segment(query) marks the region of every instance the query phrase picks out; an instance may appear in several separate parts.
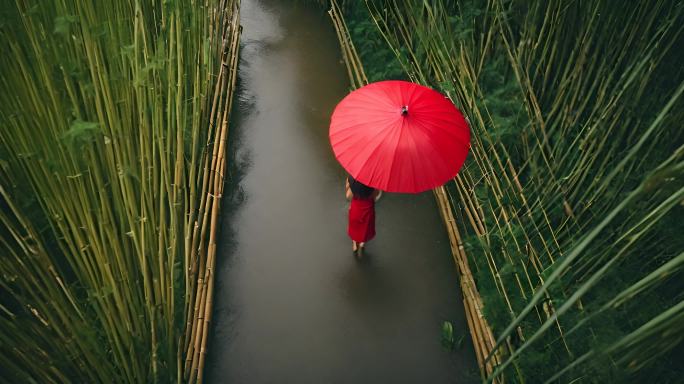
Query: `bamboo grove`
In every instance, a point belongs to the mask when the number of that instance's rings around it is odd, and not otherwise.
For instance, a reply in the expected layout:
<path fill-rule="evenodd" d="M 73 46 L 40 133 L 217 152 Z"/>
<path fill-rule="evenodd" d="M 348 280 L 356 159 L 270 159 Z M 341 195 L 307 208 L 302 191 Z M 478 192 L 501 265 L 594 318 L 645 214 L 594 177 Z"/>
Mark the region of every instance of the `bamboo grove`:
<path fill-rule="evenodd" d="M 224 153 L 236 73 L 239 32 L 239 0 L 162 1 L 152 0 L 94 2 L 81 0 L 32 1 L 16 0 L 0 5 L 0 32 L 2 36 L 0 112 L 0 284 L 0 376 L 9 382 L 201 382 L 211 312 L 217 223 L 223 187 Z"/>
<path fill-rule="evenodd" d="M 684 240 L 681 219 L 684 208 L 684 97 L 684 75 L 682 67 L 684 7 L 676 1 L 635 1 L 628 4 L 612 1 L 546 2 L 504 1 L 421 1 L 367 0 L 364 12 L 343 1 L 346 24 L 335 1 L 331 10 L 354 86 L 367 82 L 362 68 L 391 66 L 372 59 L 376 53 L 353 48 L 372 34 L 362 28 L 370 20 L 400 64 L 406 78 L 434 87 L 449 97 L 468 117 L 473 135 L 471 154 L 461 174 L 446 186 L 446 197 L 436 196 L 452 207 L 444 212 L 459 269 L 469 322 L 484 381 L 507 382 L 673 382 L 682 379 L 678 358 L 684 350 Z"/>

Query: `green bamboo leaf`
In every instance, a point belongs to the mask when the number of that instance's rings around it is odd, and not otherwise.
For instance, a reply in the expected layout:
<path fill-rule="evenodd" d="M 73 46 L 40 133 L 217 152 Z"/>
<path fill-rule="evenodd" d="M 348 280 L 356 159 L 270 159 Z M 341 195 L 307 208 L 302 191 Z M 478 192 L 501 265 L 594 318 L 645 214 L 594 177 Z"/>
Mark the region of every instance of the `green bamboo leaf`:
<path fill-rule="evenodd" d="M 62 134 L 62 138 L 67 144 L 73 147 L 80 147 L 95 140 L 95 139 L 103 135 L 99 123 L 84 121 L 76 118 L 71 124 L 68 130 Z"/>
<path fill-rule="evenodd" d="M 60 35 L 69 35 L 72 25 L 76 23 L 78 19 L 75 15 L 65 15 L 63 16 L 59 16 L 54 19 L 54 26 L 53 33 Z"/>

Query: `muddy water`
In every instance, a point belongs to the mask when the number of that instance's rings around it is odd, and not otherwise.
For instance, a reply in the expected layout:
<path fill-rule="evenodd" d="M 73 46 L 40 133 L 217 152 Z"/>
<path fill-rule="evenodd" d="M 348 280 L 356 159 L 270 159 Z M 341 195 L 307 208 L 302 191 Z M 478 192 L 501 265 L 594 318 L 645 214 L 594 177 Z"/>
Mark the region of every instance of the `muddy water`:
<path fill-rule="evenodd" d="M 322 11 L 278 0 L 243 0 L 242 15 L 243 34 L 236 113 L 231 132 L 232 180 L 227 186 L 217 281 L 213 328 L 206 374 L 216 383 L 458 383 L 477 381 L 476 365 L 462 310 L 461 297 L 447 239 L 431 192 L 419 195 L 385 195 L 377 206 L 377 238 L 368 244 L 365 261 L 354 260 L 346 233 L 346 203 L 343 190 L 344 174 L 332 155 L 327 139 L 328 119 L 336 103 L 348 92 L 348 82 L 335 35 L 328 18 Z M 444 320 L 453 322 L 457 339 L 465 334 L 462 346 L 450 352 L 442 348 L 440 337 L 441 326 Z"/>

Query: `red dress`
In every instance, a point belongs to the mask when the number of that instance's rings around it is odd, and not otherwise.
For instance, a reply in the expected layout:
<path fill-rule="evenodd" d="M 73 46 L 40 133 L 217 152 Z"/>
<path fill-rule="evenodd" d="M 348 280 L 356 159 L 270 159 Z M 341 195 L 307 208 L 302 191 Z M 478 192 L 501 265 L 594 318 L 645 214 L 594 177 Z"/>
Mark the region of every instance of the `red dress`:
<path fill-rule="evenodd" d="M 349 213 L 348 234 L 353 241 L 360 242 L 365 242 L 371 240 L 375 235 L 375 216 L 374 205 L 375 201 L 371 194 L 371 196 L 364 198 L 353 196 L 350 204 Z"/>

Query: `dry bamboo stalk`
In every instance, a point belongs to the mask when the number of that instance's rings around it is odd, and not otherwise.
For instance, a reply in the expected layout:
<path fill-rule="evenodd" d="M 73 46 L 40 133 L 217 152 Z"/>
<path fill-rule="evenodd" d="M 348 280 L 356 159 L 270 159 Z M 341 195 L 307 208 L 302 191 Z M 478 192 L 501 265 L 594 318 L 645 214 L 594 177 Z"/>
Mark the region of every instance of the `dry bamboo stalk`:
<path fill-rule="evenodd" d="M 351 59 L 354 60 L 354 67 L 356 70 L 356 75 L 359 80 L 357 84 L 359 88 L 360 87 L 369 83 L 366 75 L 361 61 L 357 51 L 349 33 L 348 28 L 344 19 L 340 8 L 336 0 L 331 0 L 331 6 L 337 9 L 336 13 L 338 17 L 338 21 L 341 27 L 341 33 L 346 36 L 346 40 L 345 40 L 349 50 Z"/>
<path fill-rule="evenodd" d="M 492 348 L 495 343 L 494 337 L 488 324 L 481 311 L 482 305 L 481 299 L 477 290 L 465 256 L 462 243 L 455 224 L 455 220 L 444 187 L 440 187 L 433 190 L 448 234 L 454 259 L 458 268 L 460 279 L 461 287 L 466 305 L 466 311 L 471 313 L 471 319 L 473 324 L 470 328 L 474 346 L 477 350 L 476 354 L 481 354 L 487 356 L 492 353 Z M 488 374 L 493 373 L 493 368 L 499 360 L 497 355 L 484 366 L 480 365 L 480 369 Z"/>
<path fill-rule="evenodd" d="M 192 268 L 190 275 L 191 279 L 195 287 L 192 291 L 191 299 L 188 307 L 193 308 L 192 315 L 189 315 L 186 325 L 190 335 L 187 339 L 185 375 L 187 376 L 191 365 L 193 353 L 197 336 L 196 332 L 200 314 L 202 292 L 204 291 L 205 282 L 203 278 L 206 261 L 203 245 L 207 226 L 207 218 L 209 214 L 207 207 L 210 201 L 210 193 L 208 190 L 212 176 L 210 161 L 209 156 L 205 156 L 205 174 L 203 179 L 202 198 L 200 209 L 193 233 L 192 250 L 191 260 Z M 219 74 L 219 81 L 222 77 L 222 70 Z M 195 276 L 197 276 L 197 280 L 195 284 Z"/>
<path fill-rule="evenodd" d="M 218 175 L 214 187 L 215 193 L 210 235 L 207 261 L 208 265 L 206 269 L 208 278 L 207 297 L 198 366 L 197 382 L 202 384 L 204 364 L 206 355 L 206 347 L 208 336 L 209 325 L 211 318 L 211 312 L 213 308 L 213 297 L 215 276 L 214 271 L 216 260 L 216 236 L 218 228 L 218 216 L 220 209 L 221 198 L 223 194 L 225 169 L 226 165 L 225 156 L 228 131 L 228 123 L 232 107 L 233 95 L 237 78 L 238 52 L 238 47 L 240 30 L 237 26 L 239 21 L 239 11 L 236 6 L 233 11 L 233 19 L 231 23 L 232 28 L 232 39 L 230 52 L 232 52 L 230 66 L 230 84 L 229 93 L 226 104 L 224 108 L 223 127 L 221 135 L 219 152 L 220 156 L 219 165 L 217 171 Z"/>
<path fill-rule="evenodd" d="M 459 194 L 460 199 L 466 203 L 463 207 L 463 209 L 475 232 L 479 236 L 484 236 L 485 234 L 484 228 L 476 224 L 475 219 L 476 213 L 474 213 L 475 209 L 472 203 L 472 199 L 466 193 L 467 191 L 459 174 L 455 179 L 456 189 Z"/>
<path fill-rule="evenodd" d="M 206 261 L 205 243 L 208 220 L 211 214 L 210 208 L 212 199 L 211 190 L 215 177 L 213 170 L 218 153 L 218 147 L 216 140 L 220 133 L 221 128 L 217 122 L 221 113 L 222 101 L 227 89 L 227 79 L 224 65 L 219 65 L 219 71 L 216 82 L 213 98 L 211 102 L 211 111 L 209 117 L 209 133 L 207 137 L 207 148 L 213 144 L 211 159 L 205 150 L 204 172 L 202 184 L 200 207 L 194 229 L 191 250 L 191 282 L 196 288 L 191 291 L 192 295 L 189 301 L 190 308 L 194 308 L 192 317 L 188 317 L 186 329 L 190 328 L 186 334 L 190 333 L 187 343 L 186 360 L 186 375 L 191 362 L 191 357 L 195 348 L 197 325 L 200 321 L 201 299 L 206 283 L 203 277 L 205 273 Z M 220 63 L 224 62 L 227 46 L 226 35 L 229 26 L 224 24 L 221 30 L 220 53 L 221 51 Z M 225 3 L 223 2 L 219 5 L 224 8 L 217 14 L 221 15 L 227 11 Z M 195 276 L 198 277 L 195 283 Z"/>
<path fill-rule="evenodd" d="M 494 338 L 490 328 L 486 321 L 482 312 L 483 304 L 472 275 L 469 268 L 466 256 L 461 244 L 460 236 L 454 222 L 451 222 L 453 228 L 452 232 L 458 244 L 457 252 L 459 256 L 459 260 L 463 273 L 463 282 L 465 291 L 472 302 L 475 315 L 477 314 L 478 323 L 485 336 L 485 343 L 487 346 L 487 350 L 491 350 L 495 344 Z"/>
<path fill-rule="evenodd" d="M 190 260 L 190 283 L 192 286 L 190 299 L 188 302 L 189 309 L 193 310 L 193 316 L 187 315 L 186 332 L 186 365 L 185 370 L 187 375 L 191 359 L 193 346 L 193 341 L 196 337 L 195 333 L 199 309 L 197 298 L 197 292 L 201 294 L 201 290 L 204 282 L 202 277 L 204 273 L 203 242 L 206 227 L 208 200 L 208 189 L 211 181 L 212 173 L 210 170 L 210 159 L 205 150 L 204 161 L 204 172 L 201 193 L 200 209 L 197 216 L 193 230 Z M 210 121 L 210 128 L 207 140 L 209 141 L 208 146 L 212 137 L 212 128 L 216 127 L 215 120 L 215 116 L 220 95 L 224 94 L 226 85 L 223 66 L 221 66 L 217 77 Z"/>
<path fill-rule="evenodd" d="M 466 313 L 471 331 L 471 335 L 476 351 L 476 355 L 479 361 L 480 356 L 485 356 L 486 346 L 480 332 L 479 327 L 474 327 L 476 309 L 472 306 L 473 294 L 471 287 L 463 276 L 466 269 L 461 258 L 459 248 L 463 246 L 458 244 L 454 232 L 454 228 L 451 224 L 446 226 L 448 234 L 453 257 L 460 276 L 461 285 Z M 440 210 L 440 214 L 445 223 L 452 223 L 449 211 L 447 211 L 448 207 L 443 202 L 447 198 L 442 186 L 434 191 Z"/>
<path fill-rule="evenodd" d="M 330 16 L 339 41 L 340 41 L 342 54 L 345 65 L 350 82 L 350 84 L 354 84 L 354 76 L 352 72 L 351 67 L 350 59 L 348 56 L 347 49 L 343 45 L 344 40 L 339 23 L 338 17 L 336 11 L 336 7 L 335 9 L 334 4 L 328 12 L 329 16 Z"/>
<path fill-rule="evenodd" d="M 358 88 L 364 85 L 365 83 L 361 75 L 360 60 L 351 46 L 351 39 L 342 17 L 340 9 L 336 1 L 332 0 L 331 3 L 331 8 L 329 12 L 338 37 L 347 69 L 351 84 L 354 89 Z"/>
<path fill-rule="evenodd" d="M 191 383 L 202 382 L 207 340 L 213 302 L 214 269 L 216 256 L 216 239 L 221 196 L 223 191 L 225 164 L 225 156 L 229 117 L 237 75 L 237 57 L 240 31 L 239 22 L 239 4 L 235 2 L 223 3 L 218 15 L 222 37 L 221 44 L 221 62 L 210 113 L 210 127 L 216 130 L 208 136 L 209 144 L 213 144 L 211 160 L 205 154 L 205 173 L 203 179 L 201 208 L 193 230 L 191 252 L 192 270 L 190 276 L 197 276 L 196 289 L 192 290 L 193 298 L 190 303 L 194 309 L 186 324 L 186 354 L 184 376 Z M 218 127 L 215 121 L 222 121 Z"/>
<path fill-rule="evenodd" d="M 481 219 L 482 216 L 478 213 L 478 210 L 476 206 L 473 201 L 477 202 L 477 198 L 473 199 L 466 193 L 468 190 L 465 185 L 463 179 L 460 174 L 455 179 L 459 188 L 460 186 L 459 193 L 461 196 L 461 198 L 468 197 L 465 200 L 467 204 L 464 208 L 467 213 L 472 225 L 478 236 L 484 236 L 487 232 Z M 471 191 L 475 189 L 472 187 Z M 461 194 L 461 189 L 463 191 Z"/>
<path fill-rule="evenodd" d="M 473 296 L 464 296 L 464 306 L 468 323 L 473 325 L 469 328 L 471 331 L 471 336 L 473 340 L 473 345 L 476 346 L 476 355 L 482 376 L 485 377 L 490 375 L 493 371 L 493 362 L 486 362 L 486 351 L 490 350 L 485 339 L 484 335 L 486 331 L 482 326 L 477 312 L 474 307 L 474 302 L 470 298 Z"/>
<path fill-rule="evenodd" d="M 477 361 L 480 368 L 484 366 L 484 360 L 486 356 L 483 355 L 483 350 L 480 346 L 478 339 L 479 339 L 476 335 L 475 327 L 475 323 L 473 319 L 473 315 L 472 311 L 470 307 L 470 302 L 464 295 L 463 304 L 465 309 L 465 313 L 468 326 L 469 330 L 471 330 L 471 337 L 474 347 L 476 344 L 479 346 L 474 348 Z"/>

